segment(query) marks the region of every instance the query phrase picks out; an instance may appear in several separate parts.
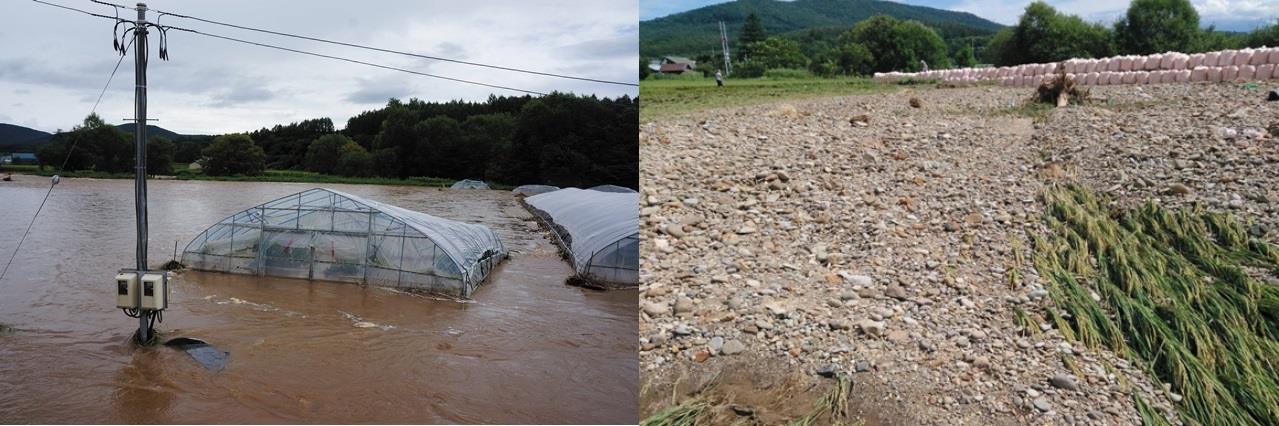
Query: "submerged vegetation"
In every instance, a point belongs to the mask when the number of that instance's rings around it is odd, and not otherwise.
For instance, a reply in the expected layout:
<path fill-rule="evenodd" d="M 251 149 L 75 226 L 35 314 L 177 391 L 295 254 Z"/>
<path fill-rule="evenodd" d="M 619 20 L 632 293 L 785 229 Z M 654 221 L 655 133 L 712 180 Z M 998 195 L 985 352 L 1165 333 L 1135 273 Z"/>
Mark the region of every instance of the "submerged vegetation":
<path fill-rule="evenodd" d="M 1235 217 L 1193 209 L 1171 210 L 1152 204 L 1121 212 L 1113 212 L 1106 201 L 1081 188 L 1070 186 L 1051 189 L 1044 194 L 1050 234 L 1035 238 L 1036 267 L 1046 279 L 1048 290 L 1056 306 L 1046 312 L 1065 337 L 1093 348 L 1103 346 L 1138 363 L 1182 398 L 1175 405 L 1187 424 L 1255 425 L 1272 424 L 1279 418 L 1279 320 L 1279 285 L 1269 281 L 1279 277 L 1279 247 L 1250 237 Z M 1137 396 L 1135 402 L 1147 423 L 1156 422 L 1159 414 Z"/>

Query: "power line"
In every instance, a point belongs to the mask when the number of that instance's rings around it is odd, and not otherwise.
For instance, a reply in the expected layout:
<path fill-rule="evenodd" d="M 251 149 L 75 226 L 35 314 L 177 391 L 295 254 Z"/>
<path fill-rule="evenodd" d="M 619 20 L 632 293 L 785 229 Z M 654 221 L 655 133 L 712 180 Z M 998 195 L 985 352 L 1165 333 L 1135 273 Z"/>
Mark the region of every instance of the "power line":
<path fill-rule="evenodd" d="M 421 72 L 395 67 L 335 56 L 305 51 L 246 40 L 198 31 L 180 27 L 166 26 L 164 28 L 192 33 L 204 36 L 263 47 L 282 50 L 301 54 L 336 60 L 418 75 L 475 85 L 539 95 L 546 95 L 546 93 L 523 89 L 468 80 Z"/>
<path fill-rule="evenodd" d="M 57 175 L 64 169 L 80 139 L 84 133 L 79 133 L 73 140 L 61 165 L 55 171 L 55 177 L 32 218 L 9 259 L 4 268 L 0 273 L 0 282 L 2 282 L 9 268 L 19 252 L 29 233 L 47 201 L 53 189 L 58 182 Z M 115 76 L 125 56 L 121 55 L 110 75 L 91 111 L 90 115 L 95 114 L 103 96 L 109 87 Z M 44 2 L 37 0 L 33 0 L 43 4 Z M 128 44 L 132 46 L 132 39 Z M 92 15 L 92 13 L 84 12 Z"/>
<path fill-rule="evenodd" d="M 84 10 L 62 5 L 47 2 L 40 0 L 32 0 L 34 2 L 60 8 L 77 12 L 96 17 L 111 19 L 120 22 L 120 21 L 131 22 L 120 18 L 89 12 Z M 110 4 L 113 6 L 121 7 L 122 6 Z"/>
<path fill-rule="evenodd" d="M 553 73 L 467 61 L 395 50 L 359 44 L 318 38 L 244 26 L 170 12 L 156 10 L 161 16 L 165 15 L 194 20 L 211 24 L 281 36 L 337 45 L 420 58 L 502 70 L 536 75 L 583 81 L 638 87 L 640 84 Z M 125 6 L 94 0 L 94 2 L 114 6 L 118 8 L 125 8 Z"/>
<path fill-rule="evenodd" d="M 219 39 L 286 51 L 301 54 L 359 64 L 379 68 L 462 83 L 512 91 L 537 95 L 546 95 L 547 93 L 494 84 L 475 81 L 416 71 L 352 59 L 289 48 L 214 34 L 191 29 L 171 26 L 164 26 L 156 25 L 163 30 L 177 30 Z M 109 16 L 97 14 L 73 8 L 50 3 L 40 0 L 31 0 L 39 3 L 75 11 L 98 17 L 114 20 L 118 22 L 133 22 Z M 118 7 L 123 6 L 102 2 L 97 2 Z"/>

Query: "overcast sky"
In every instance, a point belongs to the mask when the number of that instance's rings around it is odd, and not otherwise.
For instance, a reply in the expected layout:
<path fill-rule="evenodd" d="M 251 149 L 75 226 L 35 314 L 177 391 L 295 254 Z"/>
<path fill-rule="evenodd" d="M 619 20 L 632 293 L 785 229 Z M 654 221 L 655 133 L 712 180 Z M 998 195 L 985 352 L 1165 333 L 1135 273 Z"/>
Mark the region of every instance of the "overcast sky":
<path fill-rule="evenodd" d="M 1204 26 L 1215 24 L 1220 29 L 1243 31 L 1251 30 L 1259 26 L 1273 23 L 1279 16 L 1279 0 L 1190 0 L 1201 16 L 1201 22 Z M 1033 0 L 904 0 L 900 3 L 920 5 L 950 10 L 965 11 L 999 23 L 1009 25 L 1014 24 L 1024 9 Z M 1113 22 L 1125 12 L 1130 2 L 1126 0 L 1045 0 L 1062 12 L 1081 16 L 1090 21 Z M 640 17 L 645 20 L 719 3 L 726 0 L 640 0 Z"/>
<path fill-rule="evenodd" d="M 210 1 L 151 0 L 150 8 L 247 26 L 482 63 L 634 83 L 637 78 L 637 10 L 635 0 L 338 1 L 334 0 L 281 1 L 226 0 Z M 389 97 L 444 101 L 452 99 L 483 100 L 491 94 L 515 96 L 519 93 L 464 84 L 170 31 L 168 62 L 157 59 L 155 32 L 150 39 L 153 47 L 149 69 L 149 117 L 161 120 L 152 124 L 185 134 L 214 134 L 244 131 L 311 118 L 328 117 L 341 129 L 349 116 L 384 105 Z M 109 48 L 113 22 L 31 2 L 5 1 L 5 23 L 0 30 L 0 121 L 48 131 L 70 128 L 88 114 L 119 56 Z M 387 54 L 244 31 L 166 16 L 159 23 L 386 65 L 542 92 L 563 91 L 611 97 L 637 94 L 637 88 L 535 76 Z M 125 61 L 97 111 L 107 122 L 119 124 L 133 115 L 133 62 L 131 54 Z M 82 0 L 47 0 L 113 16 L 111 8 Z"/>

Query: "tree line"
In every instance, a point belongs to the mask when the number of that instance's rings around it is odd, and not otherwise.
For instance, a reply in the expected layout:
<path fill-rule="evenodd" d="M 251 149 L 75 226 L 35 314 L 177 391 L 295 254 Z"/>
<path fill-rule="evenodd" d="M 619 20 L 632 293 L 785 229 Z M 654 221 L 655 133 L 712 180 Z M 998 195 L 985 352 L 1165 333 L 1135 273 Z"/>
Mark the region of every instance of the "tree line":
<path fill-rule="evenodd" d="M 512 184 L 534 183 L 584 187 L 607 184 L 638 188 L 638 100 L 625 96 L 614 99 L 554 93 L 539 97 L 492 97 L 482 102 L 453 101 L 437 102 L 389 100 L 385 107 L 360 113 L 348 120 L 346 128 L 337 131 L 329 118 L 312 119 L 249 132 L 211 137 L 184 137 L 174 141 L 154 137 L 148 144 L 148 171 L 154 174 L 170 174 L 172 163 L 200 162 L 207 175 L 258 175 L 267 169 L 302 170 L 343 176 L 469 178 Z M 113 173 L 132 172 L 133 156 L 130 136 L 92 115 L 70 132 L 60 133 L 37 155 L 42 163 L 53 165 L 65 156 L 71 139 L 80 137 L 66 170 L 95 170 Z"/>
<path fill-rule="evenodd" d="M 1245 33 L 1221 32 L 1212 27 L 1201 30 L 1199 16 L 1188 0 L 1133 0 L 1125 15 L 1112 25 L 1088 22 L 1079 17 L 1061 13 L 1043 1 L 1035 1 L 1027 6 L 1016 25 L 991 33 L 983 33 L 970 28 L 951 28 L 879 15 L 861 21 L 849 28 L 815 28 L 802 32 L 769 36 L 755 13 L 748 16 L 736 41 L 732 67 L 734 77 L 758 77 L 779 70 L 797 70 L 802 73 L 823 76 L 861 76 L 890 71 L 917 72 L 926 64 L 931 69 L 974 66 L 983 63 L 999 66 L 1054 62 L 1075 58 L 1095 58 L 1129 54 L 1140 55 L 1170 51 L 1189 53 L 1279 45 L 1279 22 Z M 713 74 L 723 59 L 705 54 L 694 58 L 703 73 Z M 640 62 L 640 79 L 651 75 L 646 59 Z"/>

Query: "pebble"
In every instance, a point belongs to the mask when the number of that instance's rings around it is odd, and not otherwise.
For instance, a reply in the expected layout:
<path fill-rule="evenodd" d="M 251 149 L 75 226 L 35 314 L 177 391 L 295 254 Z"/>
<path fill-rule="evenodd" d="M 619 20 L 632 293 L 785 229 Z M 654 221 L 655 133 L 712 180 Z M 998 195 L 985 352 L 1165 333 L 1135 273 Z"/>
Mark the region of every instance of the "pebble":
<path fill-rule="evenodd" d="M 1057 374 L 1050 379 L 1050 383 L 1055 387 L 1068 390 L 1078 390 L 1078 382 L 1075 376 L 1065 374 Z"/>
<path fill-rule="evenodd" d="M 739 341 L 735 339 L 725 341 L 721 349 L 721 353 L 725 355 L 735 355 L 745 351 L 746 348 L 744 344 Z"/>

